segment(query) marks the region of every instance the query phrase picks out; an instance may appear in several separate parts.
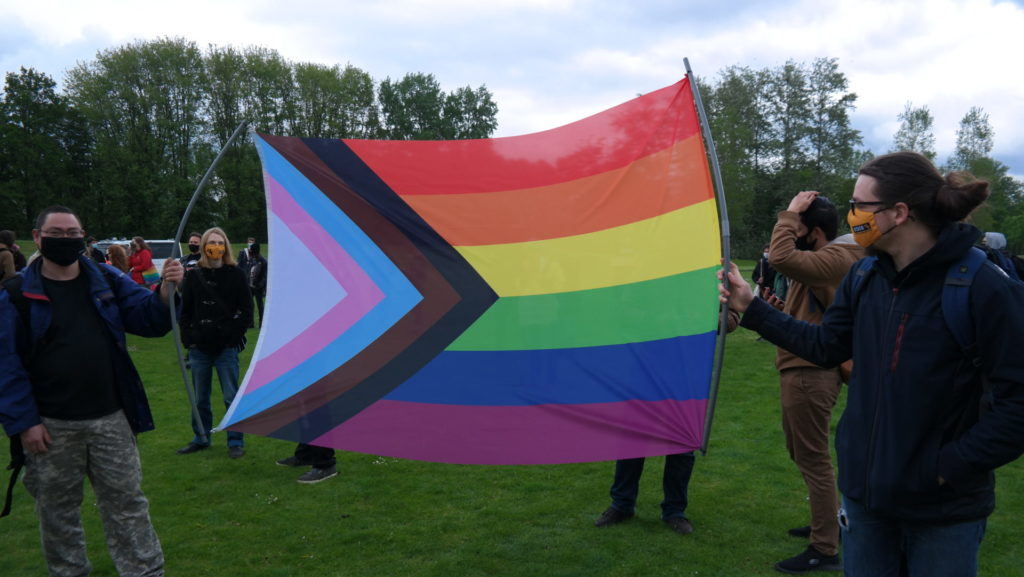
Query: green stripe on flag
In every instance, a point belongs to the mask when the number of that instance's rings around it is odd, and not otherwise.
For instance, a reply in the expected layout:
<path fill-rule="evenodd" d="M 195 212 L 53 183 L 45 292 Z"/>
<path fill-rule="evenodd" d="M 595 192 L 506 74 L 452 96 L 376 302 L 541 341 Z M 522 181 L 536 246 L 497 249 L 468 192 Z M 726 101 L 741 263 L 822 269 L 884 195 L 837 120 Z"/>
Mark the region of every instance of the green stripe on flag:
<path fill-rule="evenodd" d="M 499 298 L 489 310 L 449 346 L 447 350 L 522 350 L 585 347 L 639 342 L 704 333 L 715 330 L 718 324 L 716 267 L 712 267 L 638 283 L 574 292 Z"/>

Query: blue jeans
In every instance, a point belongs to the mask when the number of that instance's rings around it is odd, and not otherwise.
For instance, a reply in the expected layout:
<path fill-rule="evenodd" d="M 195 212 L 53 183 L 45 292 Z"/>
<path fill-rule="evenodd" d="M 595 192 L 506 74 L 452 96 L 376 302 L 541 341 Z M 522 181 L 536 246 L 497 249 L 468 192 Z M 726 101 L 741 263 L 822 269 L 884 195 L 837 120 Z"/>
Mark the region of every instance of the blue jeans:
<path fill-rule="evenodd" d="M 859 502 L 844 498 L 840 518 L 844 555 L 844 577 L 896 577 L 902 575 L 909 577 L 974 577 L 978 570 L 978 553 L 986 528 L 986 519 L 953 524 L 912 523 L 884 518 L 867 511 Z M 901 573 L 901 561 L 906 561 L 905 572 Z"/>
<path fill-rule="evenodd" d="M 688 487 L 695 461 L 694 453 L 689 453 L 666 455 L 663 476 L 663 485 L 664 499 L 661 504 L 663 520 L 684 516 L 688 503 Z M 610 492 L 613 508 L 624 513 L 635 513 L 639 488 L 639 484 L 646 458 L 640 458 L 617 460 L 614 479 Z"/>
<path fill-rule="evenodd" d="M 212 372 L 215 367 L 218 376 L 225 407 L 229 407 L 237 393 L 239 376 L 239 368 L 238 351 L 234 348 L 226 348 L 216 355 L 211 355 L 192 347 L 188 351 L 188 357 L 191 369 L 197 407 L 202 423 L 201 430 L 193 417 L 192 427 L 195 434 L 192 443 L 209 446 L 213 419 L 211 405 L 212 383 Z M 228 447 L 243 447 L 243 433 L 228 431 L 227 436 Z M 200 439 L 204 433 L 207 439 L 205 443 Z"/>

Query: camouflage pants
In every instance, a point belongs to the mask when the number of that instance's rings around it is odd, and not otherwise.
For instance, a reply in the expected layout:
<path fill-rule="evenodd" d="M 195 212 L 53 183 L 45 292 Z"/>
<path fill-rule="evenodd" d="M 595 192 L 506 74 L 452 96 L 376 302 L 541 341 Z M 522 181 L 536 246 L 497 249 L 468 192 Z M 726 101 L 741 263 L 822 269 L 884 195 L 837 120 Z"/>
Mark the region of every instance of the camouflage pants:
<path fill-rule="evenodd" d="M 24 483 L 29 493 L 35 498 L 43 551 L 52 577 L 88 576 L 92 568 L 86 554 L 85 537 L 80 514 L 85 476 L 90 479 L 102 520 L 109 552 L 120 576 L 162 576 L 164 561 L 160 544 L 150 520 L 148 502 L 141 490 L 141 467 L 134 436 L 122 411 L 95 420 L 71 421 L 42 418 L 53 441 L 46 454 L 27 455 Z"/>

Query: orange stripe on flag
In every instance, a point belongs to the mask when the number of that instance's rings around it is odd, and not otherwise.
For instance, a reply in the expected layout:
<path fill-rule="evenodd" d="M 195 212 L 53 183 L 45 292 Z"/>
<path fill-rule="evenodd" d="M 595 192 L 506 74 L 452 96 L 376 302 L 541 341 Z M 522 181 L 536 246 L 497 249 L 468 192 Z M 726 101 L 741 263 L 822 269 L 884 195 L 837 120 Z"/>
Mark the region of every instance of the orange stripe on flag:
<path fill-rule="evenodd" d="M 530 189 L 474 194 L 432 195 L 409 195 L 402 198 L 453 246 L 467 246 L 512 243 L 579 235 L 624 225 L 650 218 L 711 199 L 713 192 L 700 138 L 695 135 L 678 143 L 673 147 L 639 160 L 624 168 L 564 183 Z"/>

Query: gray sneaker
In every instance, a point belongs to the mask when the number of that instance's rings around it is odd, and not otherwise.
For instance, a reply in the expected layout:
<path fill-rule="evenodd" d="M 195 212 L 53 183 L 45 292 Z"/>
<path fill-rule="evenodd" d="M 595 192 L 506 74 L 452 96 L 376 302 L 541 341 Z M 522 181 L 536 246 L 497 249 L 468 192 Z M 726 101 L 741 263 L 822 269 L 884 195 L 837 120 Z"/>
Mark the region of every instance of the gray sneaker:
<path fill-rule="evenodd" d="M 240 446 L 232 446 L 228 448 L 228 454 L 231 459 L 238 459 L 244 456 L 245 454 L 244 448 Z"/>
<path fill-rule="evenodd" d="M 336 476 L 337 474 L 336 466 L 332 466 L 325 468 L 318 468 L 314 467 L 297 479 L 297 483 L 308 484 L 314 484 Z"/>

